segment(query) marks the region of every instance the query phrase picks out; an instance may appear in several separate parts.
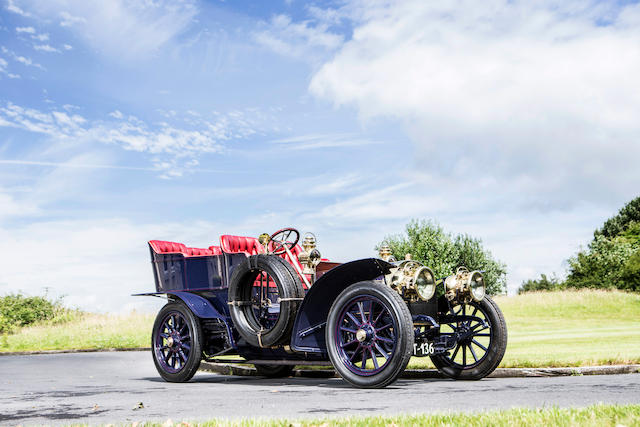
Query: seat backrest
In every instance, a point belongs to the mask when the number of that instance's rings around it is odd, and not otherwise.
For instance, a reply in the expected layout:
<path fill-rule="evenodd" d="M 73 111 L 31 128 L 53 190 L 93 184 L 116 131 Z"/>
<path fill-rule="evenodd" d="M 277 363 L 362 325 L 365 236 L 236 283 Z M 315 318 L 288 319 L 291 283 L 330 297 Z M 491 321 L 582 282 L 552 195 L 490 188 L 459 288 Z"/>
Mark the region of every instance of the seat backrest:
<path fill-rule="evenodd" d="M 203 248 L 186 247 L 183 243 L 155 240 L 151 240 L 149 243 L 153 250 L 157 253 L 180 253 L 186 257 L 210 256 L 219 255 L 222 253 L 219 246 L 211 246 L 207 249 Z"/>
<path fill-rule="evenodd" d="M 214 255 L 213 251 L 210 249 L 198 248 L 186 247 L 185 256 L 210 256 Z"/>
<path fill-rule="evenodd" d="M 185 245 L 181 243 L 165 241 L 156 240 L 152 240 L 148 242 L 156 253 L 186 253 L 186 249 Z"/>
<path fill-rule="evenodd" d="M 221 247 L 219 246 L 209 246 L 209 248 L 207 249 L 211 250 L 213 255 L 221 255 L 222 253 Z"/>
<path fill-rule="evenodd" d="M 236 236 L 230 235 L 222 235 L 220 238 L 220 246 L 222 251 L 226 253 L 244 253 L 248 255 L 255 255 L 264 252 L 263 247 L 258 241 L 258 239 L 253 237 Z"/>

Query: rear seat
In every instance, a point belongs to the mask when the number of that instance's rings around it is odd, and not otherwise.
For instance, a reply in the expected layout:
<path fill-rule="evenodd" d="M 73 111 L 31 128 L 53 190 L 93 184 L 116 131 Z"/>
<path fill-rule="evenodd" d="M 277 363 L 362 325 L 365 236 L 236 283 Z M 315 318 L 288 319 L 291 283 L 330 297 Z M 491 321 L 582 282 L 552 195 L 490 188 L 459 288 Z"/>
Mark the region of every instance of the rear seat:
<path fill-rule="evenodd" d="M 188 247 L 181 243 L 165 241 L 152 240 L 148 243 L 156 253 L 180 253 L 187 257 L 209 256 L 216 255 L 220 255 L 222 252 L 219 246 L 210 246 L 208 249 Z"/>

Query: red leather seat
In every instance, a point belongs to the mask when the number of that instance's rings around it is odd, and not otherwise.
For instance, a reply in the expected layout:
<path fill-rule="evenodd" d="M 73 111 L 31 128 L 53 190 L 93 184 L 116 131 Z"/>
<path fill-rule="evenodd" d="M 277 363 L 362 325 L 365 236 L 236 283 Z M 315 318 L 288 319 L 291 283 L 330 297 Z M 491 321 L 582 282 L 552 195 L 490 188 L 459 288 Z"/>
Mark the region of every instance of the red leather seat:
<path fill-rule="evenodd" d="M 157 253 L 185 253 L 186 249 L 185 245 L 181 243 L 172 242 L 166 241 L 152 240 L 148 242 L 153 249 Z"/>
<path fill-rule="evenodd" d="M 220 246 L 223 252 L 228 253 L 244 253 L 248 255 L 255 255 L 260 253 L 264 253 L 264 247 L 259 243 L 257 238 L 240 236 L 226 235 L 222 235 L 220 238 Z"/>
<path fill-rule="evenodd" d="M 221 253 L 220 247 L 216 246 L 212 246 L 207 249 L 201 248 L 186 247 L 184 244 L 175 242 L 152 240 L 148 242 L 156 253 L 181 253 L 186 257 L 207 256 L 220 255 Z"/>

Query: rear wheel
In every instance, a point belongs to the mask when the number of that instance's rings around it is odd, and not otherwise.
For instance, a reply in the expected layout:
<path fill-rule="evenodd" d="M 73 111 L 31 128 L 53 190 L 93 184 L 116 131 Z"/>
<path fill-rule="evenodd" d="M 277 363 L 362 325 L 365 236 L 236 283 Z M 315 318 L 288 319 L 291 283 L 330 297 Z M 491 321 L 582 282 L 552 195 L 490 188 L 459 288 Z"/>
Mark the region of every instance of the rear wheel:
<path fill-rule="evenodd" d="M 494 301 L 489 296 L 478 302 L 453 306 L 447 316 L 447 322 L 441 325 L 441 334 L 459 334 L 464 337 L 458 341 L 453 349 L 444 354 L 431 356 L 431 359 L 438 370 L 443 374 L 453 379 L 476 380 L 484 378 L 496 369 L 504 355 L 507 343 L 507 329 L 503 314 Z"/>
<path fill-rule="evenodd" d="M 202 334 L 198 319 L 182 302 L 170 302 L 160 310 L 154 323 L 151 342 L 154 364 L 162 378 L 170 382 L 186 382 L 192 378 L 200 365 L 202 349 Z"/>
<path fill-rule="evenodd" d="M 293 373 L 294 366 L 290 365 L 266 365 L 256 364 L 255 367 L 258 375 L 263 376 L 270 378 L 276 378 L 289 377 Z"/>
<path fill-rule="evenodd" d="M 357 387 L 370 388 L 382 388 L 395 381 L 406 367 L 412 354 L 414 339 L 411 315 L 406 304 L 396 292 L 383 284 L 371 281 L 362 281 L 347 287 L 337 298 L 330 309 L 326 332 L 326 341 L 328 353 L 333 366 L 342 378 Z"/>

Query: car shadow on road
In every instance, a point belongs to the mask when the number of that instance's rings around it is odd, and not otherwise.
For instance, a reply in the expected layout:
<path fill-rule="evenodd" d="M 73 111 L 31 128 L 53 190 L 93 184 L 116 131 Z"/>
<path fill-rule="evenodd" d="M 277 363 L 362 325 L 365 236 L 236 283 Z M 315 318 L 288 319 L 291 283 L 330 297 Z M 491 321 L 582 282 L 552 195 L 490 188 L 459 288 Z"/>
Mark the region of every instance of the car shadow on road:
<path fill-rule="evenodd" d="M 265 387 L 276 387 L 280 386 L 295 387 L 316 387 L 336 389 L 355 389 L 355 387 L 340 378 L 312 378 L 300 377 L 270 378 L 255 376 L 241 376 L 200 373 L 188 382 L 182 384 L 229 384 L 246 386 Z M 409 379 L 399 379 L 398 381 L 384 388 L 385 390 L 402 389 L 409 388 L 414 381 L 429 382 L 446 382 L 451 381 L 446 379 L 425 379 L 421 380 Z M 144 377 L 139 380 L 159 383 L 163 383 L 170 387 L 176 383 L 165 382 L 161 377 Z"/>

